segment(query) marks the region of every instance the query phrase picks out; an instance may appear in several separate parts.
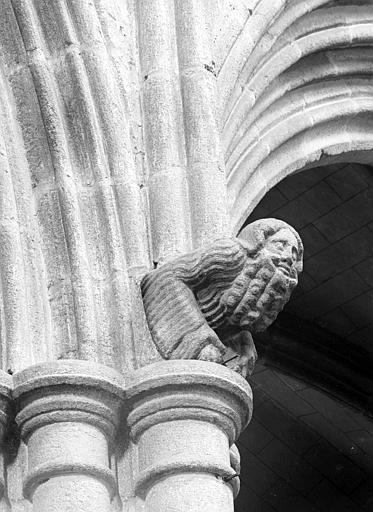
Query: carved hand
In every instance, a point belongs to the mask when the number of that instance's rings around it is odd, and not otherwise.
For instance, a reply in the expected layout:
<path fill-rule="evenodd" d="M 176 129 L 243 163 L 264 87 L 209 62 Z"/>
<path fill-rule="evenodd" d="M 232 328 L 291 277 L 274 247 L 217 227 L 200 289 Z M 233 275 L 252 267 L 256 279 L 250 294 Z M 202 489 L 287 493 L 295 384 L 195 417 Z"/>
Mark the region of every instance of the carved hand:
<path fill-rule="evenodd" d="M 206 322 L 194 331 L 185 335 L 183 338 L 184 342 L 191 346 L 198 346 L 202 348 L 197 358 L 200 360 L 204 360 L 218 363 L 222 362 L 224 353 L 226 348 L 217 335 L 209 326 Z"/>
<path fill-rule="evenodd" d="M 234 362 L 235 363 L 229 366 L 230 368 L 240 374 L 245 378 L 252 373 L 254 369 L 255 363 L 258 357 L 254 342 L 251 333 L 247 330 L 243 330 L 234 336 L 229 340 L 229 344 L 232 348 L 239 356 Z"/>

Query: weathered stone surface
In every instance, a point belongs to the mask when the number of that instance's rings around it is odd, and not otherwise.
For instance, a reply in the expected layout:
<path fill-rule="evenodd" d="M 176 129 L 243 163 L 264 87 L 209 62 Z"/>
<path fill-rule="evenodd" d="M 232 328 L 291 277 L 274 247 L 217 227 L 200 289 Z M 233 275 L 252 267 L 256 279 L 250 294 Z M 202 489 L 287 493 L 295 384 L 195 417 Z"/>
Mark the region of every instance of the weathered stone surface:
<path fill-rule="evenodd" d="M 237 356 L 231 366 L 244 376 L 253 368 L 256 356 L 251 333 L 262 331 L 273 322 L 290 296 L 298 281 L 298 274 L 302 269 L 303 246 L 299 236 L 289 225 L 276 219 L 262 219 L 246 227 L 237 239 L 221 239 L 207 247 L 186 255 L 164 265 L 145 276 L 141 283 L 145 310 L 149 326 L 155 343 L 162 356 L 167 359 L 198 359 L 223 363 L 228 346 Z"/>
<path fill-rule="evenodd" d="M 59 361 L 54 363 L 32 366 L 14 375 L 14 388 L 13 395 L 17 402 L 18 413 L 16 418 L 22 438 L 27 445 L 28 456 L 27 469 L 24 476 L 23 489 L 24 496 L 32 502 L 34 510 L 41 512 L 66 512 L 77 509 L 81 512 L 110 511 L 112 499 L 117 492 L 116 476 L 111 467 L 110 460 L 124 397 L 124 384 L 122 376 L 110 368 L 82 361 Z"/>
<path fill-rule="evenodd" d="M 212 363 L 197 361 L 166 361 L 145 367 L 130 376 L 126 394 L 129 401 L 130 412 L 128 422 L 131 435 L 136 444 L 139 466 L 135 476 L 135 492 L 144 502 L 145 510 L 155 512 L 171 512 L 176 509 L 180 512 L 223 512 L 233 510 L 233 497 L 237 494 L 239 486 L 235 468 L 231 466 L 232 457 L 229 449 L 250 420 L 252 408 L 252 396 L 250 387 L 242 377 L 223 367 Z M 233 462 L 237 462 L 237 450 L 233 448 Z"/>
<path fill-rule="evenodd" d="M 137 462 L 131 464 L 136 499 L 144 502 L 147 510 L 164 512 L 173 510 L 176 505 L 180 511 L 199 510 L 230 511 L 239 487 L 239 452 L 233 444 L 250 420 L 252 412 L 252 395 L 250 387 L 244 379 L 230 370 L 215 364 L 199 361 L 169 361 L 149 365 L 128 375 L 126 380 L 112 368 L 85 361 L 61 360 L 30 367 L 13 375 L 0 375 L 1 426 L 5 425 L 11 409 L 17 409 L 16 421 L 27 452 L 27 465 L 22 477 L 23 495 L 37 512 L 78 510 L 82 512 L 102 511 L 110 512 L 119 492 L 116 471 L 118 451 L 116 445 L 129 430 L 132 439 L 125 439 L 125 446 L 132 442 L 132 454 Z"/>
<path fill-rule="evenodd" d="M 73 2 L 27 2 L 7 0 L 0 5 L 0 46 L 2 54 L 0 86 L 0 164 L 1 174 L 0 195 L 2 199 L 0 268 L 3 281 L 4 323 L 1 342 L 4 368 L 17 371 L 31 364 L 61 358 L 82 358 L 104 363 L 124 371 L 134 367 L 131 341 L 132 333 L 131 323 L 141 309 L 141 298 L 132 293 L 129 281 L 149 268 L 149 259 L 146 225 L 147 210 L 140 187 L 145 166 L 139 156 L 144 153 L 139 92 L 135 21 L 135 12 L 129 3 L 100 1 L 96 4 Z M 142 332 L 139 343 L 145 343 L 146 332 Z"/>
<path fill-rule="evenodd" d="M 313 0 L 288 6 L 283 2 L 262 2 L 254 8 L 252 14 L 243 25 L 242 31 L 235 40 L 218 75 L 218 89 L 222 96 L 221 113 L 222 137 L 225 150 L 228 181 L 228 193 L 233 232 L 237 233 L 251 210 L 270 188 L 284 177 L 306 166 L 338 157 L 342 161 L 359 161 L 365 151 L 373 151 L 366 135 L 369 131 L 365 112 L 370 111 L 371 82 L 372 66 L 369 29 L 372 25 L 372 8 L 364 0 L 357 5 L 331 5 L 325 0 Z M 356 47 L 351 47 L 351 37 L 356 39 Z"/>

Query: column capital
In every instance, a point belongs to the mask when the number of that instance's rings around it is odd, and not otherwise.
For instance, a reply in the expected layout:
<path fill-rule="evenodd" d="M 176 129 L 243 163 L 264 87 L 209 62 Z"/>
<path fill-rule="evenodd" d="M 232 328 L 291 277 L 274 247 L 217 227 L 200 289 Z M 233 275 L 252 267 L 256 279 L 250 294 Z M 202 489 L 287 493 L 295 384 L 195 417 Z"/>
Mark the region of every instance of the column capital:
<path fill-rule="evenodd" d="M 184 419 L 200 420 L 217 424 L 227 434 L 230 444 L 234 443 L 242 431 L 250 421 L 252 413 L 252 392 L 248 382 L 236 373 L 225 367 L 214 363 L 191 360 L 169 360 L 155 363 L 137 370 L 129 377 L 126 389 L 126 395 L 130 412 L 128 420 L 132 435 L 136 439 L 148 428 L 158 423 Z"/>
<path fill-rule="evenodd" d="M 13 376 L 14 385 L 13 396 L 17 401 L 18 409 L 16 420 L 21 430 L 21 434 L 23 438 L 27 437 L 36 429 L 51 423 L 76 421 L 92 424 L 100 427 L 111 441 L 117 427 L 119 411 L 124 395 L 124 378 L 114 370 L 103 365 L 86 361 L 74 360 L 61 360 L 36 365 L 26 368 Z"/>
<path fill-rule="evenodd" d="M 238 374 L 218 364 L 192 360 L 173 360 L 154 363 L 135 372 L 129 377 L 126 389 L 127 404 L 129 408 L 128 425 L 133 440 L 138 448 L 139 470 L 135 480 L 136 494 L 146 501 L 149 510 L 173 511 L 177 504 L 178 510 L 208 510 L 212 512 L 233 510 L 233 498 L 239 490 L 239 478 L 230 463 L 229 448 L 250 421 L 252 410 L 252 393 L 249 384 Z"/>
<path fill-rule="evenodd" d="M 82 511 L 95 510 L 107 511 L 110 507 L 110 500 L 116 492 L 116 478 L 110 466 L 110 445 L 113 441 L 117 430 L 124 398 L 124 382 L 122 376 L 111 368 L 91 362 L 74 360 L 61 360 L 37 365 L 28 368 L 14 375 L 14 388 L 13 395 L 16 400 L 17 410 L 16 421 L 20 428 L 21 436 L 28 446 L 28 471 L 24 481 L 24 496 L 31 500 L 37 510 L 69 510 L 79 502 Z"/>

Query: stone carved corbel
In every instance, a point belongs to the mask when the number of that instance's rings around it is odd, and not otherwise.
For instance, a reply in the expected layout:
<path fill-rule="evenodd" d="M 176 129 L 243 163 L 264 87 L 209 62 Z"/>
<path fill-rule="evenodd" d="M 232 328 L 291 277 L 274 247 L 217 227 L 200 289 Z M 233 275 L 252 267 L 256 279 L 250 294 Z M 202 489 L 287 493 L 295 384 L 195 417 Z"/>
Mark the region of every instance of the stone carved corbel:
<path fill-rule="evenodd" d="M 144 306 L 148 323 L 154 342 L 164 359 L 197 359 L 219 363 L 231 360 L 225 364 L 245 377 L 253 368 L 257 356 L 251 333 L 263 331 L 273 322 L 288 300 L 298 281 L 298 275 L 302 269 L 303 247 L 299 234 L 290 226 L 281 220 L 270 218 L 259 220 L 245 227 L 238 238 L 219 239 L 208 246 L 179 257 L 148 273 L 143 279 L 141 285 Z"/>

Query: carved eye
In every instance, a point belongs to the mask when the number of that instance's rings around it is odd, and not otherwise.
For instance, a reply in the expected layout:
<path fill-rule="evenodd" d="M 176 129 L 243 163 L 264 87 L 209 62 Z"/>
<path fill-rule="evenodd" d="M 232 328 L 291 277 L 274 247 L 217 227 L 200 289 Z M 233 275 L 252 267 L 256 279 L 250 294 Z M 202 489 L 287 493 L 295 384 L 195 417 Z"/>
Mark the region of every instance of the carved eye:
<path fill-rule="evenodd" d="M 282 251 L 284 248 L 285 243 L 281 241 L 275 241 L 274 240 L 273 245 L 277 250 Z"/>

